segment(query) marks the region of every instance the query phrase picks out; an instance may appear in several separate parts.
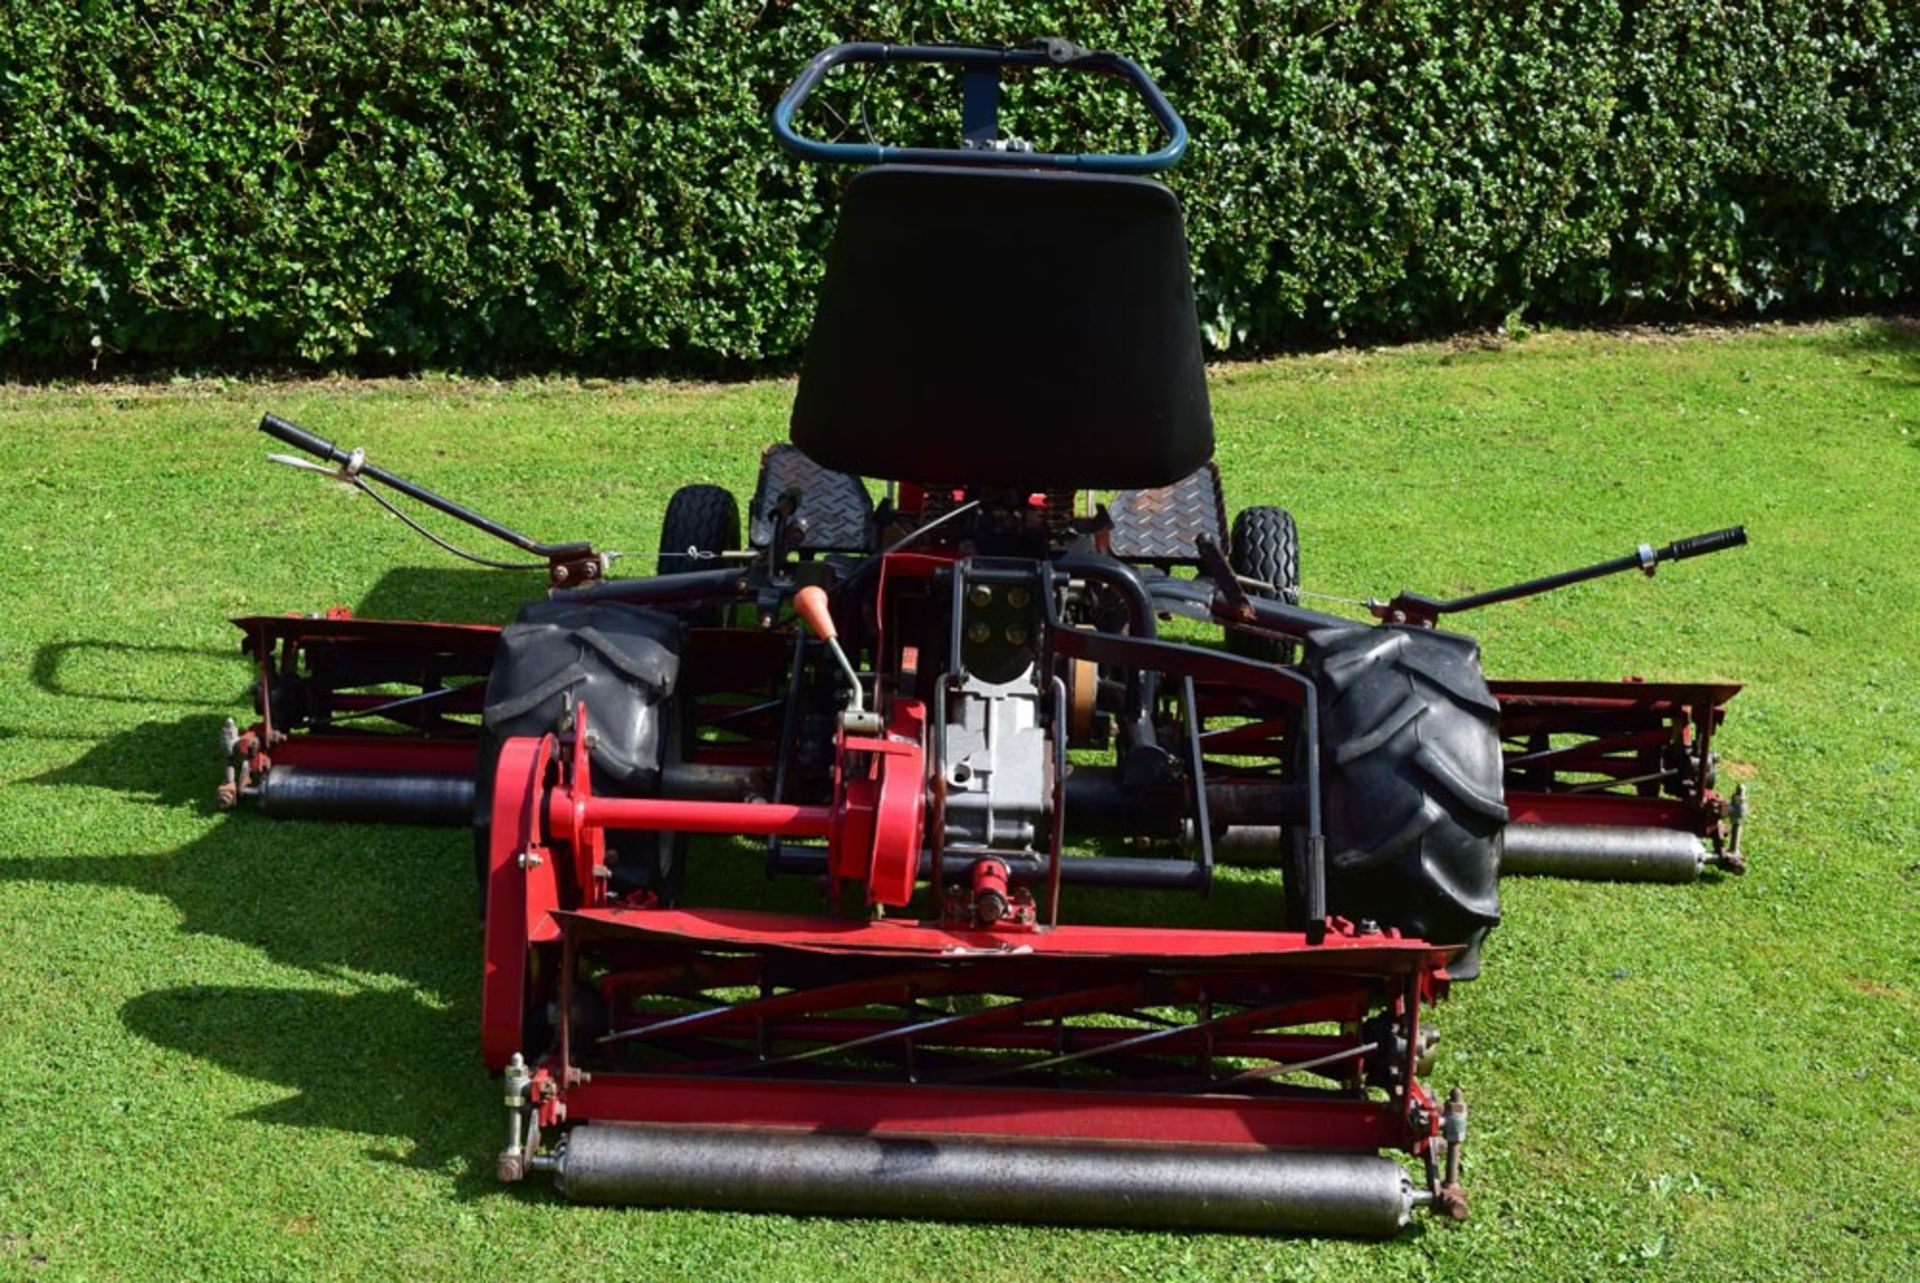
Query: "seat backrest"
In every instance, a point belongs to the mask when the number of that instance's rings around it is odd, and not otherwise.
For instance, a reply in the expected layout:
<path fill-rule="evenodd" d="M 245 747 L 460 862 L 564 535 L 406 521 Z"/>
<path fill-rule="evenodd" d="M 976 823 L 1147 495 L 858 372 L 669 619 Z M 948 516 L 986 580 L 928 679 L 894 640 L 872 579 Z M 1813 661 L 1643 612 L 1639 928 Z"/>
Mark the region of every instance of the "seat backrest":
<path fill-rule="evenodd" d="M 1091 489 L 1159 486 L 1185 477 L 1211 457 L 1213 434 L 1182 217 L 1173 193 L 1151 180 L 1110 175 L 932 166 L 881 166 L 855 176 L 843 200 L 792 415 L 792 442 L 826 467 L 871 477 L 924 483 Z"/>

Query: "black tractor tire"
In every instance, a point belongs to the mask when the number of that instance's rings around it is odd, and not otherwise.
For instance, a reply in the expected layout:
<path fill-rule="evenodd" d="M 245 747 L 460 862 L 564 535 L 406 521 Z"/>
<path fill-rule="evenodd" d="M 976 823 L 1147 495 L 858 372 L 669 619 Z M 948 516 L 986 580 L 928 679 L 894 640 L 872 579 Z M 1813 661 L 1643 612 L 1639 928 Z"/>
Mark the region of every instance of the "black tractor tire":
<path fill-rule="evenodd" d="M 1305 642 L 1304 669 L 1315 683 L 1318 703 L 1328 912 L 1356 923 L 1367 920 L 1440 945 L 1464 947 L 1448 970 L 1458 980 L 1478 974 L 1481 941 L 1499 919 L 1498 876 L 1506 822 L 1497 705 L 1483 677 L 1476 642 L 1464 636 L 1408 626 L 1354 627 L 1315 631 Z"/>
<path fill-rule="evenodd" d="M 483 906 L 486 888 L 493 780 L 501 743 L 509 738 L 561 732 L 576 704 L 586 704 L 593 743 L 590 752 L 591 786 L 595 796 L 657 797 L 664 764 L 676 756 L 681 728 L 674 701 L 684 634 L 682 621 L 661 611 L 615 601 L 548 600 L 533 601 L 504 629 L 486 691 L 477 757 L 474 828 L 476 858 Z M 670 905 L 684 884 L 685 835 L 641 832 L 610 832 L 607 839 L 612 891 L 619 894 L 645 889 Z"/>
<path fill-rule="evenodd" d="M 708 484 L 694 484 L 681 487 L 672 495 L 663 517 L 657 564 L 659 574 L 680 573 L 708 568 L 702 558 L 688 554 L 690 549 L 707 554 L 738 550 L 741 546 L 741 517 L 736 497 L 724 487 Z"/>
<path fill-rule="evenodd" d="M 1285 509 L 1268 506 L 1255 506 L 1244 509 L 1234 518 L 1229 537 L 1229 564 L 1236 573 L 1273 586 L 1273 591 L 1244 584 L 1241 589 L 1250 597 L 1297 602 L 1299 587 L 1299 540 L 1295 521 Z M 1272 663 L 1288 663 L 1295 657 L 1293 644 L 1229 630 L 1226 642 L 1231 653 Z"/>

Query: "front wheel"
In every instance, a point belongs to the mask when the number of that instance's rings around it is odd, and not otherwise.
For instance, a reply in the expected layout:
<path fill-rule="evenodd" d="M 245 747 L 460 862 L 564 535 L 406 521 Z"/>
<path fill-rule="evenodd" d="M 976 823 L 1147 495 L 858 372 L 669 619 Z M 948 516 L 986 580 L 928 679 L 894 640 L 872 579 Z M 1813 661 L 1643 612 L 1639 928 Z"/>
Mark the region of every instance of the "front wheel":
<path fill-rule="evenodd" d="M 1438 945 L 1464 946 L 1449 971 L 1458 980 L 1478 973 L 1480 942 L 1499 919 L 1498 876 L 1506 822 L 1497 705 L 1481 673 L 1476 642 L 1464 636 L 1405 626 L 1356 627 L 1319 630 L 1307 638 L 1304 664 L 1318 695 L 1328 911 L 1352 921 L 1368 919 Z"/>
<path fill-rule="evenodd" d="M 672 496 L 663 517 L 657 564 L 658 574 L 670 574 L 702 569 L 704 561 L 713 554 L 737 550 L 741 544 L 741 521 L 737 501 L 732 493 L 723 487 L 709 484 L 694 484 L 681 487 Z"/>
<path fill-rule="evenodd" d="M 1229 565 L 1236 574 L 1257 582 L 1241 585 L 1248 596 L 1297 603 L 1300 583 L 1298 532 L 1293 518 L 1286 510 L 1266 505 L 1245 508 L 1234 518 L 1229 537 Z M 1229 630 L 1226 642 L 1231 653 L 1272 663 L 1291 662 L 1294 648 L 1291 643 Z"/>
<path fill-rule="evenodd" d="M 711 556 L 741 548 L 741 517 L 735 496 L 724 487 L 708 484 L 694 484 L 681 487 L 671 497 L 663 518 L 656 572 L 663 575 L 711 568 Z M 726 606 L 702 606 L 675 610 L 690 624 L 705 627 L 725 627 L 733 612 Z"/>

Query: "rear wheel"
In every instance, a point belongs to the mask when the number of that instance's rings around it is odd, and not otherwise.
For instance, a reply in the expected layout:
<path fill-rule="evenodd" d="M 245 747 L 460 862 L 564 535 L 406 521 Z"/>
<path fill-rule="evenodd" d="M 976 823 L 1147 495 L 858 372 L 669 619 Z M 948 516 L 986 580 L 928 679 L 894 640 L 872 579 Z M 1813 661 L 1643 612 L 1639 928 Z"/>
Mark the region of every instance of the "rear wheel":
<path fill-rule="evenodd" d="M 1288 511 L 1268 505 L 1245 508 L 1234 519 L 1229 538 L 1229 563 L 1235 573 L 1259 583 L 1242 585 L 1247 595 L 1270 600 L 1297 601 L 1299 586 L 1299 543 L 1296 525 Z M 1273 663 L 1291 662 L 1295 647 L 1290 643 L 1229 630 L 1226 643 L 1232 653 Z"/>
<path fill-rule="evenodd" d="M 1356 922 L 1364 918 L 1438 944 L 1467 946 L 1449 970 L 1455 978 L 1469 979 L 1478 973 L 1480 941 L 1499 918 L 1498 871 L 1506 821 L 1496 703 L 1481 673 L 1476 642 L 1458 635 L 1402 626 L 1321 629 L 1307 639 L 1304 663 L 1318 693 L 1328 911 Z"/>

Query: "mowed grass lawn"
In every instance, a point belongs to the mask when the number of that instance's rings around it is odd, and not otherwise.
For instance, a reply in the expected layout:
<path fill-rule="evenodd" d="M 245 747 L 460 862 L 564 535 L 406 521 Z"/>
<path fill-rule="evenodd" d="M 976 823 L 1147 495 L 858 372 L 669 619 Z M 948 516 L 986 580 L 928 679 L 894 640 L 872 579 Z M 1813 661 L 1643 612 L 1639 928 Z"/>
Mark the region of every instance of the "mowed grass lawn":
<path fill-rule="evenodd" d="M 1390 1244 L 581 1208 L 491 1179 L 502 1111 L 476 1056 L 479 957 L 466 838 L 453 832 L 281 823 L 212 812 L 220 719 L 241 712 L 247 679 L 227 617 L 344 602 L 368 612 L 499 619 L 538 583 L 458 568 L 355 495 L 266 463 L 252 425 L 268 407 L 540 535 L 648 550 L 671 488 L 698 479 L 749 491 L 760 446 L 782 435 L 792 385 L 315 383 L 0 390 L 0 1278 L 124 1278 L 1201 1278 L 1920 1278 L 1920 1068 L 1920 339 L 1900 323 L 1860 322 L 1675 339 L 1545 335 L 1495 350 L 1431 347 L 1224 366 L 1213 379 L 1221 461 L 1233 503 L 1282 502 L 1300 518 L 1307 587 L 1347 598 L 1411 587 L 1449 595 L 1744 521 L 1749 549 L 1490 610 L 1468 621 L 1497 676 L 1705 678 L 1747 683 L 1719 745 L 1754 800 L 1750 875 L 1670 888 L 1510 881 L 1483 977 L 1444 1006 L 1437 1086 L 1463 1085 L 1472 1106 L 1468 1225 L 1423 1225 Z M 1208 911 L 1243 915 L 1271 891 L 1242 878 Z"/>

